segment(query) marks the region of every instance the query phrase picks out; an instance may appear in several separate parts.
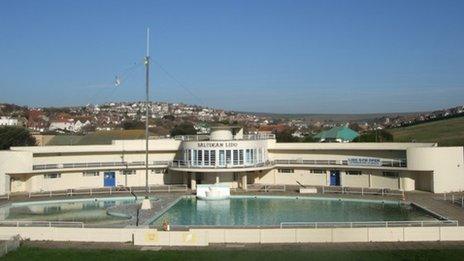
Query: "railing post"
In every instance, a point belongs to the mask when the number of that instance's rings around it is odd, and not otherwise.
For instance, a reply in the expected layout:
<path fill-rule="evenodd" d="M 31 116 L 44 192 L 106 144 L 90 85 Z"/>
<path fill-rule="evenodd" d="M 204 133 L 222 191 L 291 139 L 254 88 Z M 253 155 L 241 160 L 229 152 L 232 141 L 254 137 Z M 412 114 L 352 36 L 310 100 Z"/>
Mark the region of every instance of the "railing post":
<path fill-rule="evenodd" d="M 52 197 L 52 191 L 49 192 L 49 197 Z"/>
<path fill-rule="evenodd" d="M 361 194 L 363 197 L 364 193 L 364 189 L 365 188 L 361 187 Z"/>
<path fill-rule="evenodd" d="M 450 197 L 452 197 L 451 200 L 453 204 L 455 203 L 454 200 L 454 194 Z"/>
<path fill-rule="evenodd" d="M 168 185 L 168 193 L 172 192 L 171 191 L 171 185 Z"/>

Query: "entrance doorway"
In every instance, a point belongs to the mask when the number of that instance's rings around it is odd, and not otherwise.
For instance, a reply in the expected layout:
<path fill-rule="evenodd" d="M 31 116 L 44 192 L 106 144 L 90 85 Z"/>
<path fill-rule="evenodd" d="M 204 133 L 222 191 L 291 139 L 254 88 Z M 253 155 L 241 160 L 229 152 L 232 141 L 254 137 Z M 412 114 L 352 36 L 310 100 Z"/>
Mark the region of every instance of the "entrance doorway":
<path fill-rule="evenodd" d="M 115 172 L 113 171 L 111 172 L 104 172 L 104 187 L 115 187 Z"/>
<path fill-rule="evenodd" d="M 340 186 L 340 171 L 338 170 L 331 170 L 330 173 L 330 186 Z"/>

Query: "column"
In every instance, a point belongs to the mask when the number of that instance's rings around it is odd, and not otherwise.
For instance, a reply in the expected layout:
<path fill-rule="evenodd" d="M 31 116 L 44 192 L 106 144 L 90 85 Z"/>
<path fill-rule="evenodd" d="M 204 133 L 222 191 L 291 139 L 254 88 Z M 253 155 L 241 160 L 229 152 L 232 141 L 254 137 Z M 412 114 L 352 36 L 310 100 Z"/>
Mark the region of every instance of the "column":
<path fill-rule="evenodd" d="M 191 190 L 196 190 L 196 173 L 192 172 L 194 173 L 191 173 L 191 181 L 190 179 L 191 186 Z"/>
<path fill-rule="evenodd" d="M 188 185 L 188 175 L 190 174 L 186 173 L 182 173 L 182 184 Z"/>
<path fill-rule="evenodd" d="M 241 182 L 241 187 L 243 190 L 247 190 L 247 174 L 245 173 L 243 173 L 241 179 L 242 179 Z"/>

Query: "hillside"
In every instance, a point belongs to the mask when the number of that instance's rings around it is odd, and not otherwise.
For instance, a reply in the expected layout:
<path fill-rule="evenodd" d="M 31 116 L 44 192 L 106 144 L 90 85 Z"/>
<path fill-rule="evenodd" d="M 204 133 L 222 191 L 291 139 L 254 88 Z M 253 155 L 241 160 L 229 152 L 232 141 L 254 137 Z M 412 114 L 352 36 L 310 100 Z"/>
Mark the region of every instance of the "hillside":
<path fill-rule="evenodd" d="M 145 130 L 113 130 L 111 131 L 100 131 L 88 134 L 84 136 L 70 135 L 60 135 L 56 136 L 49 141 L 46 145 L 82 145 L 111 144 L 112 140 L 138 139 L 145 139 Z"/>
<path fill-rule="evenodd" d="M 402 142 L 407 142 L 413 140 L 417 142 L 438 142 L 440 146 L 464 146 L 464 117 L 442 120 L 426 123 L 400 128 L 391 129 L 387 130 L 392 133 L 395 141 Z"/>

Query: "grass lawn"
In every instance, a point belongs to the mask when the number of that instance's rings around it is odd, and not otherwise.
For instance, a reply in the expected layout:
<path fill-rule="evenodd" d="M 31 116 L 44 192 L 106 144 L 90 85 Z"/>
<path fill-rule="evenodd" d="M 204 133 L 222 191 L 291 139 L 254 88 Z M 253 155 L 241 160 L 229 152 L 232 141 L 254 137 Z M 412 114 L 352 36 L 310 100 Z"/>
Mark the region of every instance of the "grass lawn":
<path fill-rule="evenodd" d="M 415 250 L 372 250 L 368 251 L 326 250 L 317 251 L 313 250 L 309 251 L 299 250 L 273 250 L 271 245 L 268 252 L 265 248 L 258 250 L 243 249 L 227 250 L 211 250 L 205 249 L 180 251 L 182 250 L 149 251 L 127 250 L 106 250 L 84 249 L 50 249 L 24 246 L 15 251 L 10 253 L 1 260 L 45 260 L 49 261 L 58 260 L 83 260 L 87 261 L 96 260 L 100 261 L 109 260 L 113 261 L 122 260 L 217 260 L 225 261 L 228 260 L 258 260 L 262 261 L 279 260 L 371 260 L 379 261 L 388 260 L 464 260 L 464 249 L 437 249 Z"/>
<path fill-rule="evenodd" d="M 440 146 L 464 146 L 464 117 L 458 117 L 460 118 L 455 118 L 443 120 L 420 124 L 402 128 L 388 129 L 388 131 L 394 136 L 394 141 L 403 142 L 408 142 L 414 139 L 417 142 L 438 142 Z"/>

